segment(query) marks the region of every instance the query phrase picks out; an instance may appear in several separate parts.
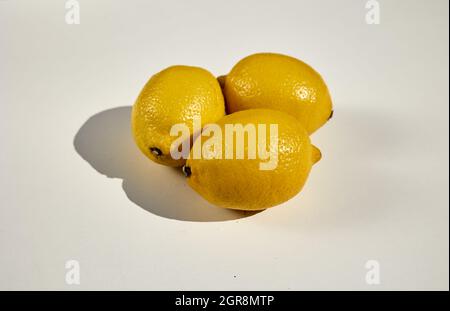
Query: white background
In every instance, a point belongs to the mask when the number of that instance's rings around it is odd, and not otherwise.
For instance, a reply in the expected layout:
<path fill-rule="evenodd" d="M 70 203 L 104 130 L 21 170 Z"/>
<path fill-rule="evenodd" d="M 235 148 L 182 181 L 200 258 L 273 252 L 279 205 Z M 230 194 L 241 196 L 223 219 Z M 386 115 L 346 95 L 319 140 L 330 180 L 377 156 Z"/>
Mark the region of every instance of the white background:
<path fill-rule="evenodd" d="M 219 290 L 313 290 L 449 289 L 448 146 L 448 0 L 381 0 L 381 25 L 366 25 L 365 0 L 327 1 L 208 1 L 156 1 L 80 0 L 81 25 L 68 25 L 65 21 L 65 1 L 0 0 L 0 289 L 76 289 Z M 227 73 L 241 57 L 260 51 L 280 52 L 298 57 L 315 67 L 327 81 L 335 104 L 335 118 L 311 138 L 324 154 L 321 162 L 315 166 L 303 192 L 285 204 L 251 216 L 212 207 L 189 188 L 178 171 L 149 162 L 133 144 L 129 130 L 129 110 L 144 83 L 154 73 L 172 64 L 204 66 L 216 75 Z M 81 266 L 81 285 L 65 284 L 66 260 L 77 259 Z M 381 285 L 367 285 L 365 263 L 372 258 L 381 264 Z"/>

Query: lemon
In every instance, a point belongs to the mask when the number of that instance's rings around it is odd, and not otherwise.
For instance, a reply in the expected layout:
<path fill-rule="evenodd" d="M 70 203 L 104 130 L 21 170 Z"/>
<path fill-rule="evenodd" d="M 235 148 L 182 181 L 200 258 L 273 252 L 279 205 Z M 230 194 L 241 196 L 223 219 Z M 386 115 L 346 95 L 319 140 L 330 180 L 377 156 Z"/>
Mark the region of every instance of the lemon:
<path fill-rule="evenodd" d="M 233 158 L 224 157 L 225 150 L 230 147 L 226 145 L 227 140 L 222 137 L 220 151 L 212 151 L 216 158 L 208 157 L 207 141 L 213 136 L 200 135 L 195 141 L 189 157 L 183 170 L 191 187 L 208 201 L 220 207 L 242 210 L 262 210 L 283 203 L 297 194 L 304 186 L 313 164 L 321 159 L 320 151 L 311 144 L 308 134 L 299 121 L 281 111 L 265 109 L 251 109 L 234 113 L 224 117 L 216 123 L 221 130 L 222 136 L 227 132 L 227 126 L 244 125 L 254 125 L 258 130 L 256 146 L 263 145 L 268 151 L 274 134 L 269 125 L 277 125 L 277 144 L 276 153 L 277 165 L 269 169 L 261 170 L 261 163 L 267 163 L 269 157 L 262 157 L 259 152 L 255 158 L 249 157 L 250 135 L 246 131 L 245 142 L 245 155 L 243 159 L 238 159 L 237 152 L 239 151 L 237 141 L 237 133 L 233 132 L 235 138 L 232 142 L 233 146 Z M 259 135 L 259 125 L 267 125 L 265 136 Z M 201 158 L 195 157 L 194 149 L 203 149 Z M 210 127 L 206 126 L 205 131 Z"/>
<path fill-rule="evenodd" d="M 224 86 L 224 92 L 228 113 L 255 108 L 265 108 L 285 111 L 299 120 L 310 134 L 326 123 L 332 115 L 332 101 L 327 86 L 319 74 L 307 64 L 295 58 L 279 54 L 269 53 L 261 53 L 248 56 L 237 63 L 223 81 L 223 76 L 219 80 Z"/>
<path fill-rule="evenodd" d="M 173 125 L 181 123 L 187 125 L 192 133 L 194 117 L 199 117 L 202 124 L 214 122 L 220 119 L 225 113 L 224 101 L 220 86 L 215 77 L 205 69 L 188 66 L 172 66 L 154 75 L 146 84 L 137 99 L 132 110 L 132 130 L 135 141 L 142 152 L 149 158 L 158 163 L 174 167 L 181 166 L 185 163 L 185 159 L 173 159 L 170 152 L 172 143 L 177 137 L 170 136 L 170 131 Z"/>

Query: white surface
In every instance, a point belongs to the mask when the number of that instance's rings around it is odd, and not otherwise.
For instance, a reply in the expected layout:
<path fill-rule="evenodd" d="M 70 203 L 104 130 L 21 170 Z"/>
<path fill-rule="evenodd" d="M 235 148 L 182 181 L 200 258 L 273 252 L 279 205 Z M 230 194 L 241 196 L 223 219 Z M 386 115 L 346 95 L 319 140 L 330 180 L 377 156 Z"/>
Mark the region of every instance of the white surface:
<path fill-rule="evenodd" d="M 264 289 L 268 290 L 333 289 L 377 290 L 382 289 L 448 289 L 449 264 L 448 239 L 448 1 L 381 0 L 381 25 L 365 24 L 365 1 L 131 1 L 81 0 L 81 25 L 66 25 L 64 1 L 35 1 L 1 0 L 0 5 L 0 289 L 183 289 Z M 150 75 L 172 64 L 200 65 L 219 75 L 227 72 L 239 58 L 260 51 L 280 52 L 301 58 L 321 72 L 329 85 L 334 100 L 335 118 L 312 137 L 325 156 L 314 169 L 304 191 L 286 204 L 248 217 L 208 205 L 186 185 L 184 179 L 174 170 L 148 162 L 133 145 L 128 130 L 129 107 Z M 81 285 L 71 286 L 65 284 L 65 261 L 76 258 L 81 264 Z M 381 285 L 366 285 L 364 264 L 371 258 L 381 263 Z"/>

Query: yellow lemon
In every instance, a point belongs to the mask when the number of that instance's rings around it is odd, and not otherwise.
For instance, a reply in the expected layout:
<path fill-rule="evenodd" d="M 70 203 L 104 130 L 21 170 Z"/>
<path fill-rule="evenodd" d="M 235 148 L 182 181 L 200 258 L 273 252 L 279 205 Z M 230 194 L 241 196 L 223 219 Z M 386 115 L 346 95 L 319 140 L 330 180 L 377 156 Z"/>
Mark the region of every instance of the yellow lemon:
<path fill-rule="evenodd" d="M 182 159 L 174 159 L 170 154 L 172 143 L 177 137 L 170 135 L 172 126 L 179 123 L 186 124 L 192 133 L 193 129 L 193 120 L 196 116 L 201 119 L 201 125 L 219 120 L 225 113 L 224 101 L 220 86 L 215 77 L 205 69 L 187 66 L 172 66 L 154 75 L 146 84 L 137 99 L 132 110 L 132 131 L 136 142 L 141 151 L 149 158 L 158 163 L 174 167 L 181 166 L 186 162 Z"/>
<path fill-rule="evenodd" d="M 332 115 L 332 101 L 327 87 L 320 74 L 307 64 L 295 58 L 279 54 L 269 53 L 261 53 L 248 56 L 237 63 L 223 81 L 223 76 L 219 80 L 223 85 L 228 113 L 255 108 L 264 108 L 280 110 L 284 111 L 298 119 L 310 134 L 323 125 Z"/>
<path fill-rule="evenodd" d="M 321 159 L 320 151 L 311 144 L 308 134 L 299 121 L 281 111 L 265 109 L 250 109 L 225 116 L 214 125 L 206 126 L 202 134 L 195 141 L 189 157 L 183 170 L 191 187 L 208 201 L 220 207 L 243 210 L 262 210 L 283 203 L 297 194 L 304 186 L 313 164 Z M 232 138 L 231 144 L 229 138 L 230 133 Z"/>

